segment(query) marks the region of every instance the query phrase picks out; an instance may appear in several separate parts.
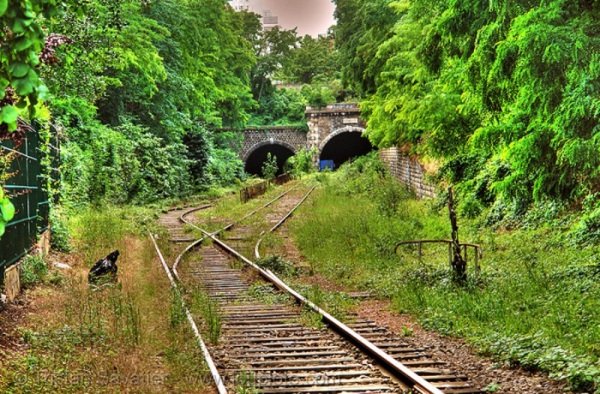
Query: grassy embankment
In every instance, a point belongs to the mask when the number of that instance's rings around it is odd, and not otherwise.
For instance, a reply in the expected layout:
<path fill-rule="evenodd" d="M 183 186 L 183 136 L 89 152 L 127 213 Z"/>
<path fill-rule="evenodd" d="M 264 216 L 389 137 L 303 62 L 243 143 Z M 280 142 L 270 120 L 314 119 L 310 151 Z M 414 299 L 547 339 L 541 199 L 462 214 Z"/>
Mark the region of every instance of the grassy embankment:
<path fill-rule="evenodd" d="M 21 329 L 23 340 L 28 345 L 25 351 L 16 351 L 0 363 L 0 392 L 13 393 L 54 392 L 193 392 L 204 393 L 210 391 L 210 381 L 193 338 L 148 238 L 145 228 L 154 228 L 160 208 L 118 207 L 104 207 L 100 210 L 91 208 L 67 213 L 73 248 L 71 253 L 51 256 L 50 260 L 69 262 L 73 268 L 66 271 L 51 270 L 38 286 L 27 290 L 27 297 L 31 302 L 29 316 Z M 120 249 L 119 268 L 119 284 L 93 291 L 87 284 L 87 272 L 93 263 L 115 249 Z"/>
<path fill-rule="evenodd" d="M 293 236 L 313 271 L 350 290 L 371 290 L 383 299 L 390 299 L 395 310 L 413 315 L 427 328 L 449 335 L 464 337 L 483 351 L 511 364 L 547 371 L 554 378 L 568 380 L 574 389 L 600 392 L 600 269 L 598 263 L 600 246 L 582 246 L 576 242 L 576 230 L 580 215 L 538 209 L 522 219 L 518 229 L 485 226 L 482 219 L 459 218 L 461 242 L 481 243 L 484 251 L 481 276 L 476 279 L 471 269 L 469 283 L 463 287 L 454 284 L 449 270 L 446 246 L 425 246 L 423 259 L 419 260 L 416 250 L 404 249 L 397 255 L 393 252 L 397 241 L 419 239 L 449 239 L 450 230 L 447 209 L 435 201 L 418 201 L 394 181 L 383 175 L 376 159 L 362 159 L 356 163 L 322 179 L 323 186 L 290 225 Z"/>

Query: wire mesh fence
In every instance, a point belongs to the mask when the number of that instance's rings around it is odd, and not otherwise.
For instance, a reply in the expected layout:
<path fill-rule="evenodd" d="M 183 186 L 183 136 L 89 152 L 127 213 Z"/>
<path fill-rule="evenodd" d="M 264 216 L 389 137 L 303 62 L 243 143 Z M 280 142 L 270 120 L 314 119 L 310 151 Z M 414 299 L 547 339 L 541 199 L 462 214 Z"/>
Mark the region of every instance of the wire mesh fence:
<path fill-rule="evenodd" d="M 49 229 L 50 197 L 48 191 L 52 183 L 56 184 L 59 180 L 60 149 L 58 135 L 55 129 L 51 127 L 49 144 L 42 144 L 37 130 L 33 127 L 28 127 L 25 135 L 21 138 L 0 140 L 0 158 L 5 163 L 9 163 L 7 170 L 8 178 L 4 187 L 16 210 L 14 219 L 7 224 L 5 233 L 0 240 L 0 284 L 4 278 L 4 269 L 17 262 L 30 251 L 37 241 L 38 235 Z"/>

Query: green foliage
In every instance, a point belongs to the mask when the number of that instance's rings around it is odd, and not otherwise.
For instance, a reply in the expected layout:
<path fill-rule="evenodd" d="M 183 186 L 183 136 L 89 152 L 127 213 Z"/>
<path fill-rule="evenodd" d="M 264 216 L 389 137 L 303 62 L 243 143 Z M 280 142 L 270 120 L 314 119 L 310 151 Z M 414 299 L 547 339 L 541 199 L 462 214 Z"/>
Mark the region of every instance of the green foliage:
<path fill-rule="evenodd" d="M 297 177 L 299 177 L 303 174 L 310 174 L 316 170 L 313 159 L 316 154 L 316 148 L 310 149 L 310 150 L 303 148 L 293 156 L 289 158 L 285 164 L 284 169 L 287 172 L 292 174 Z"/>
<path fill-rule="evenodd" d="M 563 205 L 550 201 L 528 213 L 518 229 L 506 229 L 515 218 L 504 217 L 498 230 L 482 227 L 480 219 L 459 218 L 461 241 L 480 244 L 484 252 L 481 275 L 470 272 L 471 280 L 462 288 L 453 283 L 446 245 L 424 245 L 422 257 L 408 245 L 394 252 L 397 241 L 420 239 L 449 239 L 449 226 L 446 210 L 438 212 L 433 201 L 412 199 L 409 193 L 390 199 L 376 196 L 394 195 L 375 157 L 366 157 L 331 173 L 323 189 L 315 191 L 312 205 L 303 207 L 290 226 L 291 233 L 314 272 L 351 289 L 376 291 L 379 296 L 389 298 L 395 310 L 415 315 L 425 327 L 444 334 L 463 337 L 499 360 L 531 369 L 549 372 L 554 378 L 566 381 L 575 389 L 590 392 L 600 389 L 598 370 L 598 344 L 600 340 L 600 317 L 596 312 L 600 306 L 600 270 L 598 262 L 600 247 L 591 241 L 585 248 L 573 241 L 574 232 L 581 224 L 577 215 L 567 215 Z M 585 201 L 584 208 L 591 228 L 597 207 L 597 197 Z M 467 268 L 473 270 L 473 257 L 470 253 Z M 585 229 L 574 234 L 585 234 Z"/>
<path fill-rule="evenodd" d="M 254 125 L 258 126 L 265 125 L 284 125 L 305 124 L 305 115 L 306 99 L 300 92 L 294 89 L 276 89 L 270 94 L 263 94 L 260 99 L 258 109 L 252 115 L 248 125 Z"/>
<path fill-rule="evenodd" d="M 217 345 L 221 336 L 222 324 L 222 318 L 219 309 L 218 303 L 207 294 L 205 290 L 201 289 L 196 289 L 193 293 L 192 307 L 195 312 L 199 313 L 202 318 L 203 324 L 203 329 L 204 333 L 212 344 Z"/>
<path fill-rule="evenodd" d="M 25 288 L 29 288 L 42 281 L 46 277 L 48 270 L 46 263 L 41 255 L 36 254 L 34 255 L 27 255 L 21 263 L 20 268 L 20 277 L 21 285 Z"/>
<path fill-rule="evenodd" d="M 231 9 L 225 0 L 197 1 L 163 1 L 145 5 L 135 1 L 93 0 L 77 6 L 66 4 L 61 14 L 44 22 L 49 31 L 64 34 L 74 42 L 56 50 L 57 66 L 43 68 L 43 74 L 52 95 L 51 107 L 55 122 L 64 125 L 66 140 L 63 144 L 63 202 L 79 205 L 107 200 L 113 203 L 148 202 L 166 198 L 185 196 L 194 191 L 204 189 L 212 183 L 229 183 L 241 176 L 240 163 L 229 146 L 221 146 L 213 140 L 217 137 L 207 129 L 221 126 L 238 127 L 247 122 L 249 109 L 254 107 L 250 86 L 250 73 L 256 59 L 242 17 Z"/>
<path fill-rule="evenodd" d="M 333 89 L 329 86 L 325 84 L 317 83 L 319 84 L 307 85 L 302 86 L 302 93 L 306 100 L 309 105 L 313 107 L 320 108 L 325 107 L 329 104 L 336 103 L 335 93 Z"/>
<path fill-rule="evenodd" d="M 213 182 L 222 186 L 230 186 L 244 180 L 246 176 L 244 172 L 244 164 L 240 159 L 238 153 L 226 148 L 215 148 L 212 152 L 208 165 L 207 171 Z"/>
<path fill-rule="evenodd" d="M 4 192 L 2 188 L 0 188 L 0 238 L 5 232 L 6 224 L 14 218 L 15 210 L 14 206 L 6 196 L 5 198 Z"/>
<path fill-rule="evenodd" d="M 70 242 L 70 233 L 66 221 L 62 216 L 63 214 L 55 208 L 50 210 L 50 214 L 51 246 L 54 250 L 62 252 L 70 252 L 72 248 Z"/>
<path fill-rule="evenodd" d="M 291 277 L 297 275 L 297 271 L 293 264 L 287 261 L 280 256 L 267 256 L 255 262 L 263 268 L 271 271 L 277 274 L 283 275 L 287 277 Z"/>
<path fill-rule="evenodd" d="M 322 35 L 316 38 L 307 35 L 299 40 L 299 45 L 292 49 L 284 66 L 279 72 L 279 76 L 284 80 L 296 83 L 305 84 L 310 84 L 314 81 L 319 80 L 331 80 L 336 77 L 338 70 L 338 64 L 337 53 L 334 49 L 334 41 L 332 36 L 326 36 Z"/>
<path fill-rule="evenodd" d="M 54 15 L 57 10 L 57 1 L 51 0 L 27 0 L 16 2 L 0 0 L 0 29 L 3 33 L 0 40 L 0 127 L 13 131 L 17 128 L 18 108 L 26 108 L 33 112 L 38 100 L 46 97 L 47 89 L 40 79 L 37 69 L 40 63 L 39 56 L 45 44 L 45 35 L 39 20 Z M 13 90 L 16 97 L 11 96 Z M 8 91 L 9 86 L 12 90 Z"/>
<path fill-rule="evenodd" d="M 599 39 L 596 31 L 600 14 L 596 5 L 558 0 L 540 3 L 522 1 L 476 2 L 436 2 L 338 0 L 337 42 L 346 68 L 344 75 L 345 83 L 358 85 L 366 96 L 362 106 L 368 121 L 367 136 L 378 147 L 404 145 L 416 152 L 450 162 L 457 158 L 478 157 L 457 189 L 463 200 L 461 210 L 477 215 L 497 200 L 523 214 L 531 205 L 549 199 L 576 201 L 596 192 L 600 174 L 598 168 L 600 103 L 596 94 L 600 86 Z"/>
<path fill-rule="evenodd" d="M 391 35 L 391 30 L 397 18 L 388 6 L 393 0 L 335 0 L 336 7 L 335 16 L 338 24 L 334 27 L 335 44 L 339 51 L 339 64 L 341 68 L 344 85 L 349 87 L 361 97 L 373 93 L 376 88 L 376 81 L 384 64 L 385 60 L 376 56 L 379 49 L 379 45 Z"/>
<path fill-rule="evenodd" d="M 591 206 L 586 208 L 583 214 L 579 220 L 574 226 L 571 235 L 574 241 L 578 244 L 598 244 L 600 241 L 600 206 Z M 590 196 L 591 200 L 597 199 L 598 195 L 596 194 Z"/>
<path fill-rule="evenodd" d="M 262 175 L 264 179 L 269 180 L 274 179 L 279 169 L 277 162 L 277 157 L 269 152 L 265 161 L 262 165 L 261 170 Z"/>

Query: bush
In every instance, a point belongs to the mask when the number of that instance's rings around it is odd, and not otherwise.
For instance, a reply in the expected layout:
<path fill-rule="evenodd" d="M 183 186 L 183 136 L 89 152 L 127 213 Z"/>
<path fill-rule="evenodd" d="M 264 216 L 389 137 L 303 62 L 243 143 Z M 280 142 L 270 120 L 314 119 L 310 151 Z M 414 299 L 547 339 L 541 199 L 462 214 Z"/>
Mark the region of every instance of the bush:
<path fill-rule="evenodd" d="M 271 180 L 275 178 L 279 168 L 277 162 L 277 157 L 268 152 L 266 161 L 262 164 L 261 172 L 264 178 L 268 180 Z"/>
<path fill-rule="evenodd" d="M 245 179 L 244 168 L 244 164 L 236 153 L 228 149 L 215 148 L 213 151 L 208 164 L 208 172 L 210 179 L 210 181 L 222 186 L 228 186 L 236 183 L 237 181 Z"/>
<path fill-rule="evenodd" d="M 51 245 L 52 249 L 61 252 L 71 252 L 70 238 L 70 234 L 68 228 L 66 224 L 62 218 L 59 212 L 57 212 L 56 208 L 52 208 L 50 214 Z"/>
<path fill-rule="evenodd" d="M 293 276 L 297 275 L 297 270 L 292 263 L 288 262 L 280 256 L 268 256 L 257 261 L 257 264 L 263 268 L 271 271 L 277 274 L 281 274 L 285 276 Z"/>
<path fill-rule="evenodd" d="M 304 148 L 299 151 L 293 156 L 289 158 L 285 165 L 285 171 L 291 173 L 295 176 L 300 176 L 303 174 L 307 174 L 315 171 L 315 166 L 313 161 L 313 157 L 316 153 L 316 150 L 314 148 L 310 150 Z"/>
<path fill-rule="evenodd" d="M 41 255 L 27 255 L 23 260 L 20 267 L 20 278 L 21 284 L 24 288 L 28 288 L 43 280 L 47 276 L 48 271 L 46 263 Z"/>
<path fill-rule="evenodd" d="M 574 241 L 579 244 L 591 244 L 600 242 L 600 206 L 590 212 L 585 213 L 574 227 L 571 234 Z"/>
<path fill-rule="evenodd" d="M 310 106 L 316 107 L 320 108 L 336 102 L 335 94 L 331 87 L 321 84 L 316 84 L 312 85 L 304 85 L 301 92 Z"/>

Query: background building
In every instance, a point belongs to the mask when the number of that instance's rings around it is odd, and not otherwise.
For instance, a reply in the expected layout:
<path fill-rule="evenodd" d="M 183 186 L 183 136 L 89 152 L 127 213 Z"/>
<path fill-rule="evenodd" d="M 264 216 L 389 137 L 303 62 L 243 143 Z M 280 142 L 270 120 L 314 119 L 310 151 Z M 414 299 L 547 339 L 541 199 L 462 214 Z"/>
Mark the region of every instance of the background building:
<path fill-rule="evenodd" d="M 246 10 L 254 12 L 260 15 L 265 29 L 270 29 L 277 26 L 287 30 L 297 28 L 298 34 L 302 36 L 307 34 L 316 37 L 321 34 L 326 34 L 329 27 L 335 23 L 334 14 L 335 7 L 331 0 L 230 0 L 231 6 L 237 10 Z"/>

